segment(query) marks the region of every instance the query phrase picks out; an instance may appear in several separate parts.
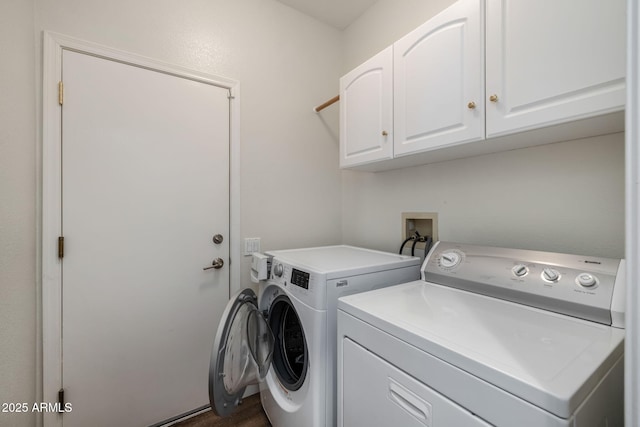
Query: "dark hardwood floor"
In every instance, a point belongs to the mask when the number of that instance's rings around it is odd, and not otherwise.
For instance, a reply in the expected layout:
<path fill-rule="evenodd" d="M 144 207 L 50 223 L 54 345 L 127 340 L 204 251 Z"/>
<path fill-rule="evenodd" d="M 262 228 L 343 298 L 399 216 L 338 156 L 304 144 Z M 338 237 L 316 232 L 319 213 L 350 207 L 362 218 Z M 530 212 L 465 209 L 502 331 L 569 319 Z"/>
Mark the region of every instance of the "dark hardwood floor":
<path fill-rule="evenodd" d="M 271 427 L 261 404 L 259 394 L 255 394 L 244 399 L 237 412 L 231 416 L 226 418 L 221 418 L 210 411 L 184 421 L 178 423 L 173 426 L 178 427 Z"/>

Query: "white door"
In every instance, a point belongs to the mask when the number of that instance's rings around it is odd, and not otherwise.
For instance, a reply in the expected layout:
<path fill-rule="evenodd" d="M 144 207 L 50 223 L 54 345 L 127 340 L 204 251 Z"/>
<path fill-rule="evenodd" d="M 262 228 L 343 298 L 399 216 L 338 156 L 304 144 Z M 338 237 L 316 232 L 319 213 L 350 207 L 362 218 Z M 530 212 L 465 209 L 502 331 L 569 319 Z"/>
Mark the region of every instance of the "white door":
<path fill-rule="evenodd" d="M 593 0 L 534 1 L 488 0 L 487 5 L 486 46 L 486 87 L 487 95 L 486 128 L 487 138 L 560 123 L 623 109 L 625 101 L 625 35 L 626 9 L 624 0 L 599 1 Z"/>
<path fill-rule="evenodd" d="M 216 328 L 229 297 L 229 90 L 208 84 L 76 52 L 64 50 L 62 65 L 65 97 L 62 112 L 62 227 L 64 238 L 64 257 L 62 263 L 62 377 L 66 400 L 73 410 L 63 415 L 64 426 L 147 426 L 207 405 L 209 357 Z M 221 269 L 202 269 L 218 257 L 226 263 Z M 224 237 L 221 244 L 212 242 L 216 233 Z"/>
<path fill-rule="evenodd" d="M 394 155 L 399 156 L 484 139 L 484 50 L 483 3 L 478 0 L 460 0 L 398 41 L 394 45 Z"/>
<path fill-rule="evenodd" d="M 347 167 L 365 164 L 381 160 L 393 158 L 393 82 L 392 47 L 390 46 L 345 75 L 340 80 L 340 167 Z"/>

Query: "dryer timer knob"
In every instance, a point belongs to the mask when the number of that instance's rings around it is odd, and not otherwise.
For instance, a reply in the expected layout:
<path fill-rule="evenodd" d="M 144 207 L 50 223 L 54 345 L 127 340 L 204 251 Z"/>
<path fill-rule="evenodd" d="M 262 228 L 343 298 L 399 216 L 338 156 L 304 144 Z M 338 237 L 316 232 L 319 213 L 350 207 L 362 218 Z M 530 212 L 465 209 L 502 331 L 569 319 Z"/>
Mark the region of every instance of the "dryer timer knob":
<path fill-rule="evenodd" d="M 274 275 L 278 277 L 282 277 L 283 273 L 284 273 L 284 269 L 282 264 L 276 264 L 274 268 Z"/>
<path fill-rule="evenodd" d="M 462 259 L 461 255 L 455 251 L 451 251 L 443 253 L 440 257 L 440 266 L 447 269 L 455 267 L 461 263 Z"/>

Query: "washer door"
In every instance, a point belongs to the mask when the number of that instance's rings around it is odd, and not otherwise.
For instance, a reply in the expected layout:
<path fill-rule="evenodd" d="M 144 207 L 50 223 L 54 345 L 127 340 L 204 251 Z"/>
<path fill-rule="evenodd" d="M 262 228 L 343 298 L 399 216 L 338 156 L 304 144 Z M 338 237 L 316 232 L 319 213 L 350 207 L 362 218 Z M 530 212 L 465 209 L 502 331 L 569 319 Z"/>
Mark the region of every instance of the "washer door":
<path fill-rule="evenodd" d="M 212 350 L 209 375 L 209 397 L 212 410 L 218 415 L 223 417 L 231 414 L 238 405 L 247 386 L 262 381 L 266 375 L 271 363 L 274 347 L 274 338 L 266 321 L 258 309 L 257 297 L 251 289 L 245 289 L 230 299 L 219 325 Z"/>
<path fill-rule="evenodd" d="M 288 297 L 280 294 L 272 303 L 269 310 L 269 326 L 275 337 L 275 342 L 272 366 L 282 386 L 291 391 L 296 391 L 302 386 L 305 380 L 309 362 L 308 357 L 308 349 L 303 327 L 297 312 Z"/>

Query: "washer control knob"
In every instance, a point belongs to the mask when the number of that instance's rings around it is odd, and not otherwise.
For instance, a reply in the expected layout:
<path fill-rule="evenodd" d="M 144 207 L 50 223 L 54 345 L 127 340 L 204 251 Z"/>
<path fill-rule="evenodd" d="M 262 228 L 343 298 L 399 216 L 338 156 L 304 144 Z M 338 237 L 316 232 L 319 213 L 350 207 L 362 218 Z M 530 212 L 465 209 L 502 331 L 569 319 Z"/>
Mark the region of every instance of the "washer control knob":
<path fill-rule="evenodd" d="M 542 273 L 542 279 L 548 282 L 552 282 L 553 283 L 557 282 L 560 278 L 560 274 L 557 270 L 550 268 L 545 268 Z"/>
<path fill-rule="evenodd" d="M 523 277 L 527 275 L 529 271 L 528 267 L 523 264 L 519 264 L 515 266 L 512 269 L 513 274 L 517 277 Z"/>
<path fill-rule="evenodd" d="M 597 280 L 592 274 L 586 273 L 582 273 L 578 275 L 576 280 L 579 285 L 587 288 L 592 287 L 597 284 Z"/>
<path fill-rule="evenodd" d="M 281 278 L 284 272 L 284 268 L 282 264 L 276 264 L 274 267 L 274 275 Z"/>
<path fill-rule="evenodd" d="M 452 268 L 456 266 L 460 263 L 461 259 L 461 255 L 456 252 L 450 251 L 452 252 L 446 252 L 441 255 L 440 260 L 440 265 L 444 268 Z"/>

